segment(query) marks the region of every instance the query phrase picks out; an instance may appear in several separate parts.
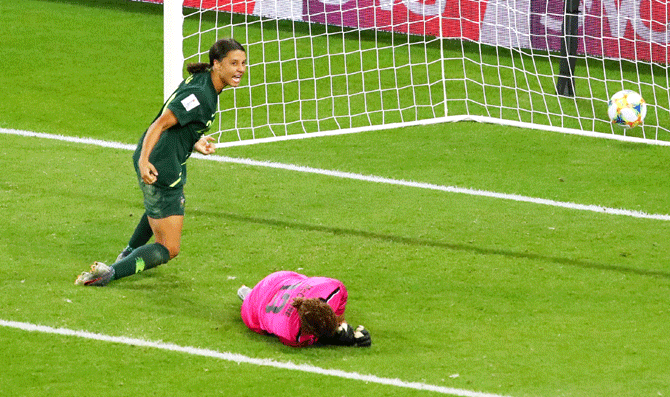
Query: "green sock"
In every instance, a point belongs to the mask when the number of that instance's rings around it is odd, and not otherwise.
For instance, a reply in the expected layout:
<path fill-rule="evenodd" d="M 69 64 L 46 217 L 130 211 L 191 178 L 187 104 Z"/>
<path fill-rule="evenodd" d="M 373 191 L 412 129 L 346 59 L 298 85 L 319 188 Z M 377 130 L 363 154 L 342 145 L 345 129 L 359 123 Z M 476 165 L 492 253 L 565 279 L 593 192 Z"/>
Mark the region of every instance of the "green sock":
<path fill-rule="evenodd" d="M 138 223 L 134 232 L 129 241 L 128 246 L 131 251 L 140 247 L 146 244 L 150 240 L 153 235 L 153 232 L 150 226 L 146 212 L 145 212 Z"/>
<path fill-rule="evenodd" d="M 139 247 L 126 257 L 118 262 L 112 265 L 115 271 L 115 275 L 114 279 L 118 279 L 132 275 L 142 271 L 150 269 L 167 262 L 170 260 L 170 255 L 168 249 L 159 243 L 154 243 Z"/>

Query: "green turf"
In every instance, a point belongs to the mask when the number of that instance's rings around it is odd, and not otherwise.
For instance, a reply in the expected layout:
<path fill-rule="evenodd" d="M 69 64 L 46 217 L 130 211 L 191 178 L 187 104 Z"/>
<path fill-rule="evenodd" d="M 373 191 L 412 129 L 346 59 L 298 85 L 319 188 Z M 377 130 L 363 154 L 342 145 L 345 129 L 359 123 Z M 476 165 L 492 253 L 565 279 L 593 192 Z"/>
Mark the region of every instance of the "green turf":
<path fill-rule="evenodd" d="M 114 0 L 87 1 L 83 0 L 28 0 L 24 1 L 0 0 L 0 24 L 3 28 L 3 37 L 0 43 L 3 53 L 0 63 L 4 71 L 0 76 L 0 86 L 4 87 L 4 98 L 0 103 L 0 127 L 22 129 L 119 141 L 128 140 L 130 131 L 142 132 L 159 111 L 155 104 L 163 101 L 162 8 L 154 5 Z M 146 109 L 155 109 L 148 113 Z"/>
<path fill-rule="evenodd" d="M 25 138 L 3 136 L 2 156 L 12 178 L 3 184 L 2 208 L 11 215 L 2 232 L 1 262 L 14 265 L 2 267 L 3 303 L 11 320 L 142 338 L 298 362 L 412 381 L 521 396 L 582 395 L 649 395 L 668 386 L 663 369 L 669 363 L 658 350 L 669 342 L 665 330 L 670 272 L 663 263 L 669 252 L 666 222 L 579 212 L 527 204 L 299 174 L 293 172 L 192 160 L 183 251 L 179 258 L 160 268 L 101 289 L 76 288 L 71 281 L 92 259 L 111 260 L 123 245 L 142 211 L 129 162 L 130 152 L 32 139 L 31 177 L 18 172 Z M 240 283 L 252 283 L 268 272 L 280 269 L 298 270 L 308 274 L 326 274 L 343 280 L 351 290 L 348 314 L 351 321 L 368 325 L 376 343 L 371 350 L 314 349 L 296 350 L 246 330 L 240 320 L 235 292 Z M 97 346 L 117 355 L 114 346 Z M 152 362 L 163 372 L 161 359 Z"/>
<path fill-rule="evenodd" d="M 190 159 L 187 209 L 181 255 L 168 264 L 101 289 L 74 287 L 74 277 L 94 260 L 111 261 L 126 243 L 143 209 L 128 151 L 0 134 L 0 207 L 4 215 L 0 235 L 0 319 L 158 341 L 448 387 L 513 396 L 665 396 L 670 389 L 667 324 L 670 319 L 669 222 L 649 220 L 258 167 Z M 480 124 L 462 123 L 224 149 L 218 154 L 416 181 L 663 214 L 667 213 L 668 149 Z M 0 101 L 0 126 L 134 143 L 162 103 L 160 15 L 154 6 L 123 1 L 90 2 L 86 1 L 0 1 L 0 22 L 16 24 L 15 33 L 0 45 L 26 62 L 0 76 L 1 83 L 24 82 Z M 429 396 L 435 393 L 233 363 L 171 352 L 0 328 L 0 345 L 4 346 L 0 395 L 74 396 L 79 395 L 242 395 Z M 374 337 L 372 349 L 315 348 L 293 349 L 246 329 L 239 317 L 239 301 L 234 293 L 241 283 L 253 284 L 269 272 L 284 269 L 339 278 L 350 290 L 347 316 L 351 322 L 365 324 Z M 64 53 L 36 63 L 29 60 L 56 46 L 81 50 L 72 63 Z M 100 59 L 101 48 L 80 43 L 107 36 L 109 57 Z M 19 26 L 20 17 L 31 18 L 48 27 Z M 38 38 L 32 51 L 19 40 L 20 35 Z M 22 72 L 45 77 L 18 80 Z M 110 35 L 123 27 L 123 35 Z"/>

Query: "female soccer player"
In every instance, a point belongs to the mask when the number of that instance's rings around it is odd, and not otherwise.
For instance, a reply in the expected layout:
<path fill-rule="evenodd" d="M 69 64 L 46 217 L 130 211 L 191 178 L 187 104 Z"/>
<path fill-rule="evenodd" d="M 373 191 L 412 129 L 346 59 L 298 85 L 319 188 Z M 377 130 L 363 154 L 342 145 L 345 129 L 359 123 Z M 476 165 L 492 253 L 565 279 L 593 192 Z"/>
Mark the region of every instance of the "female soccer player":
<path fill-rule="evenodd" d="M 241 316 L 245 324 L 256 333 L 276 335 L 282 343 L 290 346 L 299 347 L 311 345 L 315 343 L 365 347 L 371 345 L 371 338 L 369 333 L 363 326 L 359 326 L 354 330 L 345 322 L 344 315 L 348 294 L 344 285 L 339 280 L 323 277 L 310 277 L 290 271 L 280 271 L 268 275 L 253 288 L 242 286 L 238 291 L 238 296 L 242 299 Z"/>
<path fill-rule="evenodd" d="M 167 262 L 179 254 L 183 222 L 185 201 L 183 190 L 186 179 L 186 161 L 194 150 L 206 155 L 214 153 L 215 149 L 211 141 L 215 138 L 202 136 L 209 129 L 215 117 L 219 95 L 226 86 L 238 87 L 246 69 L 246 53 L 241 44 L 233 39 L 221 39 L 214 43 L 209 52 L 209 63 L 192 63 L 187 66 L 189 75 L 165 103 L 153 122 L 140 138 L 133 160 L 140 187 L 144 196 L 145 213 L 140 220 L 128 244 L 112 266 L 95 261 L 90 272 L 84 272 L 75 280 L 76 285 L 103 286 L 113 280 L 132 275 L 138 272 L 152 268 Z M 156 243 L 147 244 L 153 234 Z"/>

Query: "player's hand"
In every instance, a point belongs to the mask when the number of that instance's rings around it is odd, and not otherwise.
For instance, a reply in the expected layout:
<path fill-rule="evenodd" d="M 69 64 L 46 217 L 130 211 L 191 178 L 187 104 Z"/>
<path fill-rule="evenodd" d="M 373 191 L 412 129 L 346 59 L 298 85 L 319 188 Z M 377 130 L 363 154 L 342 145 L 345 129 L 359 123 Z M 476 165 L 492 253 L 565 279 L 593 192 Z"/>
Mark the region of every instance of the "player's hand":
<path fill-rule="evenodd" d="M 367 347 L 371 346 L 371 337 L 369 332 L 360 324 L 353 333 L 354 342 L 354 346 L 361 347 Z"/>
<path fill-rule="evenodd" d="M 333 344 L 348 346 L 354 345 L 354 331 L 352 327 L 346 322 L 342 322 L 336 330 L 334 335 L 335 343 Z"/>
<path fill-rule="evenodd" d="M 216 139 L 211 136 L 203 136 L 198 140 L 194 146 L 194 150 L 195 150 L 204 155 L 208 155 L 215 152 L 215 146 L 212 142 Z"/>
<path fill-rule="evenodd" d="M 366 347 L 371 346 L 371 337 L 369 332 L 361 324 L 354 330 L 347 322 L 343 322 L 337 329 L 333 337 L 331 344 L 349 346 Z"/>
<path fill-rule="evenodd" d="M 154 165 L 147 161 L 139 161 L 138 165 L 140 172 L 141 177 L 144 183 L 149 185 L 155 183 L 157 179 L 158 173 Z"/>

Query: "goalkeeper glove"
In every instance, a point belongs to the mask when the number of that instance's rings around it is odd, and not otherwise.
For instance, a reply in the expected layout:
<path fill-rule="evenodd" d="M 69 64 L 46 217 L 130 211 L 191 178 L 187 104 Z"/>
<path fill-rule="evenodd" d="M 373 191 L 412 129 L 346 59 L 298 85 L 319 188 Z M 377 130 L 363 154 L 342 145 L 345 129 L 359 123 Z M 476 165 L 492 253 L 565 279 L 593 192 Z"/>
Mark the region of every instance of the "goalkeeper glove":
<path fill-rule="evenodd" d="M 329 338 L 322 338 L 320 342 L 327 344 L 343 346 L 349 346 L 366 347 L 371 345 L 371 338 L 369 333 L 361 324 L 354 330 L 347 322 L 343 322 L 336 330 L 333 336 Z"/>
<path fill-rule="evenodd" d="M 371 346 L 371 337 L 369 332 L 360 324 L 356 329 L 353 334 L 354 338 L 354 345 L 358 347 L 367 347 Z"/>
<path fill-rule="evenodd" d="M 329 340 L 330 344 L 339 345 L 349 346 L 354 344 L 354 331 L 348 323 L 344 322 L 336 329 L 334 336 Z"/>

